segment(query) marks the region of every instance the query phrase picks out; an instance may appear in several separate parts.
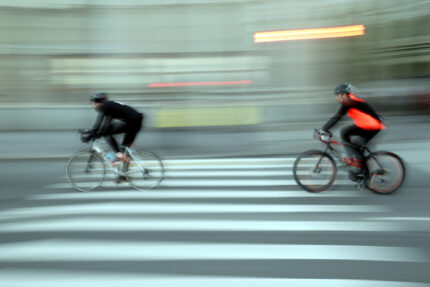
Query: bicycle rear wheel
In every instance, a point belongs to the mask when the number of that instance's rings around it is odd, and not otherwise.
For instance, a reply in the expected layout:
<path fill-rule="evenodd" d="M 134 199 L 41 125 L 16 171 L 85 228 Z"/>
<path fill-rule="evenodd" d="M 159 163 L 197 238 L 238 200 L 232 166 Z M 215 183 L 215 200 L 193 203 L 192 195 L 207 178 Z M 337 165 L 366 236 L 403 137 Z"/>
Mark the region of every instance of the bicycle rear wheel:
<path fill-rule="evenodd" d="M 101 185 L 105 177 L 105 173 L 106 173 L 104 161 L 100 155 L 92 151 L 87 150 L 78 152 L 71 156 L 66 165 L 66 177 L 70 184 L 76 189 L 82 192 L 86 192 L 94 189 Z"/>
<path fill-rule="evenodd" d="M 145 150 L 137 150 L 139 151 L 133 152 L 133 156 L 127 164 L 125 169 L 126 171 L 125 173 L 128 179 L 131 186 L 138 190 L 144 190 L 154 188 L 158 186 L 162 180 L 164 175 L 164 166 L 159 156 L 153 152 Z"/>
<path fill-rule="evenodd" d="M 294 178 L 298 185 L 309 192 L 321 192 L 332 186 L 336 177 L 337 172 L 337 168 L 331 156 L 318 150 L 310 150 L 299 155 L 294 164 L 293 171 Z"/>
<path fill-rule="evenodd" d="M 380 151 L 371 154 L 365 158 L 369 169 L 369 179 L 366 183 L 366 187 L 370 190 L 376 193 L 381 194 L 388 194 L 392 193 L 398 189 L 404 181 L 405 175 L 405 167 L 403 162 L 401 158 L 395 154 L 390 152 Z"/>

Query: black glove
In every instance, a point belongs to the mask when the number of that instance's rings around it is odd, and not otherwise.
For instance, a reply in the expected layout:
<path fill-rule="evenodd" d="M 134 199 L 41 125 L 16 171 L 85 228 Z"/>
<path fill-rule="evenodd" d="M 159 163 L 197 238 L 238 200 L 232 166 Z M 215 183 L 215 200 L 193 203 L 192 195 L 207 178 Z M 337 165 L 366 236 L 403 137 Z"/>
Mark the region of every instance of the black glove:
<path fill-rule="evenodd" d="M 87 143 L 93 138 L 93 135 L 91 134 L 82 134 L 80 138 L 82 142 Z"/>
<path fill-rule="evenodd" d="M 93 136 L 94 139 L 98 139 L 102 137 L 104 135 L 100 133 L 94 133 Z"/>
<path fill-rule="evenodd" d="M 85 143 L 87 143 L 94 138 L 95 138 L 95 133 L 91 130 L 79 130 L 80 134 L 81 134 L 80 136 L 80 140 Z"/>

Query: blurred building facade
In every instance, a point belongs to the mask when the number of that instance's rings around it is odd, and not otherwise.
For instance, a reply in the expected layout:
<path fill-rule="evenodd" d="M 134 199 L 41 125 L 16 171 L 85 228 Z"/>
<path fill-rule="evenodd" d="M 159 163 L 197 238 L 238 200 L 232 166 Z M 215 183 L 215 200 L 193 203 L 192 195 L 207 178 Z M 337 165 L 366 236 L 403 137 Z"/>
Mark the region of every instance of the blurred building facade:
<path fill-rule="evenodd" d="M 364 1 L 341 0 L 329 1 L 313 0 L 305 1 L 257 0 L 138 0 L 106 1 L 63 0 L 15 1 L 0 0 L 0 103 L 7 105 L 39 104 L 44 105 L 84 105 L 92 91 L 106 91 L 116 98 L 148 106 L 159 107 L 185 105 L 202 106 L 219 105 L 236 106 L 283 105 L 328 103 L 334 99 L 329 96 L 335 85 L 347 81 L 355 83 L 365 95 L 376 97 L 381 96 L 397 97 L 399 104 L 404 105 L 404 96 L 412 96 L 425 104 L 429 89 L 430 63 L 429 0 L 402 1 L 398 0 Z M 253 43 L 253 33 L 261 31 L 329 27 L 362 24 L 366 26 L 366 35 L 358 37 L 294 41 L 258 44 Z M 150 87 L 150 83 L 237 82 L 247 81 L 236 85 Z"/>

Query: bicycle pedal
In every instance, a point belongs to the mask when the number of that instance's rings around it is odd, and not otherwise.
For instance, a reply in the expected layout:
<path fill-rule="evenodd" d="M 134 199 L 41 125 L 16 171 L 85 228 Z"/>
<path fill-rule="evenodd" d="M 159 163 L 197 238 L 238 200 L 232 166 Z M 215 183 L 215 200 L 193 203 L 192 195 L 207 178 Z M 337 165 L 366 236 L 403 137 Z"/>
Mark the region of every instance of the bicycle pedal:
<path fill-rule="evenodd" d="M 366 185 L 366 184 L 369 179 L 368 177 L 364 177 L 366 178 L 362 178 L 361 181 L 360 179 L 356 186 L 357 189 L 359 190 L 363 190 Z"/>
<path fill-rule="evenodd" d="M 117 184 L 125 182 L 127 182 L 130 180 L 125 176 L 121 176 L 117 177 L 115 181 Z"/>

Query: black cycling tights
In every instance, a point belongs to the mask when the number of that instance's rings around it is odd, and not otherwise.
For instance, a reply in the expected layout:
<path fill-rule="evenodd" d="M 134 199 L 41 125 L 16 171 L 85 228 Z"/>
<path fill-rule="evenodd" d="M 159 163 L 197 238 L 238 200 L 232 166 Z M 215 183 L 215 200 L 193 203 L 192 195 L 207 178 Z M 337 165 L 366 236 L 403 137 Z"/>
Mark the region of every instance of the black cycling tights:
<path fill-rule="evenodd" d="M 370 131 L 359 128 L 355 125 L 351 125 L 344 128 L 340 131 L 341 137 L 344 143 L 350 144 L 352 143 L 362 145 L 366 145 L 380 130 L 374 130 Z M 363 153 L 359 149 L 349 146 L 345 146 L 346 153 L 350 158 L 357 157 L 357 159 L 363 163 L 365 159 Z M 352 142 L 351 139 L 352 136 L 357 136 L 357 138 Z M 363 164 L 363 168 L 367 169 L 367 165 Z"/>
<path fill-rule="evenodd" d="M 124 152 L 126 146 L 130 146 L 135 139 L 137 134 L 142 127 L 141 120 L 140 122 L 136 122 L 132 124 L 123 122 L 117 122 L 110 125 L 107 132 L 105 136 L 104 136 L 110 147 L 116 152 Z M 125 133 L 121 146 L 119 147 L 116 140 L 112 135 L 121 133 Z"/>

